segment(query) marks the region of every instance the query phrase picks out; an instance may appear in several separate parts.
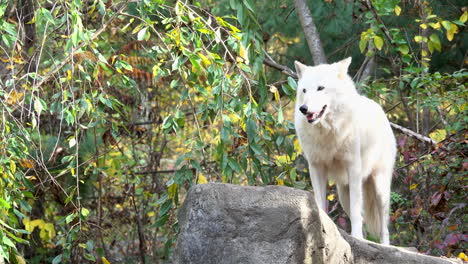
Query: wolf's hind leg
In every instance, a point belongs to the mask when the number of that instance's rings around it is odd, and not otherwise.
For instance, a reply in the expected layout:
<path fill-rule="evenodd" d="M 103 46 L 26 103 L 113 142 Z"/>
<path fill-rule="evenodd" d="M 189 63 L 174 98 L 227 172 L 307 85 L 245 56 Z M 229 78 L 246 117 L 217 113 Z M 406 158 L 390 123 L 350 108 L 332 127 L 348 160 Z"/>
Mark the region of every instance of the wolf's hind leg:
<path fill-rule="evenodd" d="M 338 195 L 339 197 L 339 201 L 342 207 L 348 216 L 349 218 L 350 214 L 349 193 L 349 187 L 348 185 L 340 184 L 336 184 L 337 188 Z"/>
<path fill-rule="evenodd" d="M 385 170 L 379 171 L 380 175 L 375 175 L 377 176 L 376 180 L 377 200 L 378 204 L 381 223 L 380 224 L 380 243 L 388 245 L 389 243 L 389 232 L 388 230 L 390 199 L 392 173 L 392 169 Z"/>
<path fill-rule="evenodd" d="M 382 170 L 379 170 L 369 177 L 365 182 L 363 187 L 364 199 L 364 214 L 365 222 L 370 233 L 380 237 L 380 243 L 385 244 L 389 244 L 389 237 L 388 226 L 389 214 L 390 192 L 390 182 L 386 180 L 387 174 L 386 176 Z"/>

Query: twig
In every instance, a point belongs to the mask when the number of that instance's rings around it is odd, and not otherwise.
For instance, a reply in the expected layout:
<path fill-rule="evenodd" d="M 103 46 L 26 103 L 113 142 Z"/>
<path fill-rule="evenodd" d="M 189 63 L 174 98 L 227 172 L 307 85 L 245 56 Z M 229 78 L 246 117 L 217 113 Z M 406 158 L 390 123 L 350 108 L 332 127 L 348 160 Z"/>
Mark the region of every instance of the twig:
<path fill-rule="evenodd" d="M 385 110 L 385 113 L 391 112 L 393 110 L 403 102 L 400 101 L 394 105 L 387 110 Z"/>

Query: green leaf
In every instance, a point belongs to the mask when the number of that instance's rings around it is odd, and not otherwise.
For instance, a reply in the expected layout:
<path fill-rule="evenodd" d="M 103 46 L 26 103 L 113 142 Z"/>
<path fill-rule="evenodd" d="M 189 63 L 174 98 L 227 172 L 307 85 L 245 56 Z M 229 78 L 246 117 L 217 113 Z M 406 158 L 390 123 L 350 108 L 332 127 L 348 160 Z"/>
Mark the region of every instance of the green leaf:
<path fill-rule="evenodd" d="M 253 142 L 257 133 L 257 129 L 255 121 L 251 119 L 248 119 L 247 122 L 246 127 L 246 131 L 248 139 L 249 142 Z"/>
<path fill-rule="evenodd" d="M 87 217 L 89 215 L 90 211 L 86 208 L 82 207 L 81 210 L 81 214 L 83 217 Z"/>
<path fill-rule="evenodd" d="M 75 214 L 73 213 L 71 214 L 69 214 L 66 218 L 66 223 L 68 224 L 74 220 L 75 216 Z"/>
<path fill-rule="evenodd" d="M 172 207 L 172 199 L 168 199 L 161 207 L 159 213 L 159 217 L 160 217 L 167 214 Z"/>
<path fill-rule="evenodd" d="M 52 260 L 52 264 L 56 264 L 61 263 L 62 259 L 62 254 L 61 254 L 57 256 Z"/>
<path fill-rule="evenodd" d="M 143 28 L 139 31 L 137 35 L 137 39 L 141 41 L 141 40 L 145 40 L 149 39 L 148 28 L 149 27 L 145 27 Z"/>
<path fill-rule="evenodd" d="M 156 222 L 150 227 L 152 228 L 157 228 L 163 226 L 167 221 L 169 217 L 169 214 L 165 214 L 167 215 L 164 215 L 158 218 Z"/>
<path fill-rule="evenodd" d="M 365 39 L 361 39 L 359 43 L 359 47 L 362 54 L 364 51 L 365 51 L 367 42 L 367 39 L 363 40 Z"/>
<path fill-rule="evenodd" d="M 228 158 L 228 163 L 231 168 L 235 171 L 239 173 L 243 170 L 242 169 L 240 165 L 239 165 L 237 161 L 231 158 Z"/>
<path fill-rule="evenodd" d="M 434 47 L 440 52 L 441 52 L 441 42 L 439 37 L 438 34 L 434 33 L 432 34 L 431 34 L 429 43 L 431 43 L 432 42 Z"/>
<path fill-rule="evenodd" d="M 8 210 L 10 208 L 11 208 L 10 204 L 4 200 L 5 199 L 0 198 L 0 208 L 4 208 Z"/>
<path fill-rule="evenodd" d="M 447 31 L 451 29 L 452 25 L 453 24 L 449 21 L 445 20 L 441 22 L 443 26 Z"/>
<path fill-rule="evenodd" d="M 281 107 L 281 104 L 278 110 L 278 123 L 281 123 L 279 124 L 283 123 L 284 119 L 283 111 Z"/>
<path fill-rule="evenodd" d="M 95 257 L 91 254 L 87 253 L 85 253 L 84 256 L 86 259 L 94 262 L 96 261 Z"/>
<path fill-rule="evenodd" d="M 16 248 L 14 243 L 6 236 L 3 236 L 3 243 L 8 246 L 12 248 Z"/>
<path fill-rule="evenodd" d="M 383 46 L 384 42 L 382 38 L 379 36 L 375 36 L 373 37 L 374 43 L 374 44 L 378 50 L 381 50 Z"/>
<path fill-rule="evenodd" d="M 399 51 L 404 55 L 409 53 L 409 47 L 406 45 L 399 45 L 398 48 Z"/>
<path fill-rule="evenodd" d="M 252 12 L 254 12 L 254 9 L 252 4 L 250 0 L 243 0 L 244 5 Z"/>
<path fill-rule="evenodd" d="M 38 117 L 41 113 L 43 109 L 43 106 L 39 98 L 35 98 L 34 103 L 34 109 L 38 115 Z"/>

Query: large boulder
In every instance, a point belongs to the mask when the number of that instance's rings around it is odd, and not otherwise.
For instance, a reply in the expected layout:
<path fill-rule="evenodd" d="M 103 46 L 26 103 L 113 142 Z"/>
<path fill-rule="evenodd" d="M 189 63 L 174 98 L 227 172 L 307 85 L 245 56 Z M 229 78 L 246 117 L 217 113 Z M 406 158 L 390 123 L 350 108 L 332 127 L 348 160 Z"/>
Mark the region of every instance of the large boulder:
<path fill-rule="evenodd" d="M 343 236 L 334 223 L 323 211 L 318 209 L 311 193 L 282 186 L 248 187 L 225 184 L 203 184 L 192 187 L 178 213 L 180 232 L 175 250 L 174 263 L 225 264 L 234 263 L 251 264 L 260 264 L 330 263 L 396 263 L 400 264 L 411 263 L 452 263 L 447 260 L 414 253 L 390 246 L 385 246 L 367 241 L 356 239 L 343 232 Z"/>

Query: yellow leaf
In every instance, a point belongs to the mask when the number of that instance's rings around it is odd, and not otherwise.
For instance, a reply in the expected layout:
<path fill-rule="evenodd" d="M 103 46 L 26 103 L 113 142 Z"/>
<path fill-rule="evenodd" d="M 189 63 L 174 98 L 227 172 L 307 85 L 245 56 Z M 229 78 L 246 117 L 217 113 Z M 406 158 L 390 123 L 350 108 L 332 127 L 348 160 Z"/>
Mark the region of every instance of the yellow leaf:
<path fill-rule="evenodd" d="M 426 57 L 428 54 L 426 50 L 422 50 L 421 54 L 422 54 L 423 57 Z"/>
<path fill-rule="evenodd" d="M 277 185 L 284 185 L 284 180 L 280 179 L 277 179 Z"/>
<path fill-rule="evenodd" d="M 199 173 L 198 178 L 198 182 L 196 183 L 200 184 L 204 184 L 208 183 L 208 182 L 205 176 L 201 173 Z"/>
<path fill-rule="evenodd" d="M 445 129 L 439 129 L 429 134 L 429 136 L 430 138 L 438 142 L 446 138 L 447 132 Z"/>
<path fill-rule="evenodd" d="M 200 52 L 198 54 L 201 59 L 203 64 L 205 67 L 210 65 L 211 63 L 211 62 L 205 55 Z"/>
<path fill-rule="evenodd" d="M 468 261 L 468 257 L 464 252 L 460 252 L 457 257 L 463 260 L 464 261 Z"/>
<path fill-rule="evenodd" d="M 174 183 L 168 187 L 168 192 L 169 196 L 171 199 L 174 198 L 174 197 L 177 193 L 178 185 L 175 183 Z"/>
<path fill-rule="evenodd" d="M 331 194 L 327 196 L 327 198 L 329 201 L 333 201 L 335 198 L 335 194 Z"/>
<path fill-rule="evenodd" d="M 6 96 L 6 102 L 11 105 L 15 104 L 21 100 L 25 93 L 17 92 L 13 90 L 7 95 Z"/>
<path fill-rule="evenodd" d="M 240 44 L 239 47 L 239 53 L 240 57 L 242 57 L 245 61 L 246 64 L 249 64 L 248 53 L 248 49 L 245 48 L 244 45 Z"/>
<path fill-rule="evenodd" d="M 414 36 L 414 38 L 415 42 L 420 43 L 422 40 L 422 36 Z"/>
<path fill-rule="evenodd" d="M 435 29 L 439 29 L 441 26 L 440 22 L 436 22 L 438 23 L 429 23 L 430 26 Z"/>
<path fill-rule="evenodd" d="M 462 21 L 460 22 L 465 23 L 468 19 L 468 11 L 464 11 L 464 12 L 459 19 L 459 21 Z"/>
<path fill-rule="evenodd" d="M 424 24 L 420 24 L 420 27 L 424 29 L 427 29 L 427 24 L 423 23 Z"/>
<path fill-rule="evenodd" d="M 281 164 L 286 164 L 288 163 L 287 156 L 285 155 L 280 155 L 276 156 L 276 164 L 279 166 L 283 165 Z"/>
<path fill-rule="evenodd" d="M 16 163 L 14 161 L 10 160 L 10 171 L 13 175 L 16 171 Z"/>
<path fill-rule="evenodd" d="M 26 264 L 26 262 L 23 257 L 19 255 L 15 255 L 16 261 L 17 264 Z"/>
<path fill-rule="evenodd" d="M 280 95 L 277 88 L 276 87 L 272 85 L 271 87 L 270 85 L 270 93 L 271 91 L 274 95 L 276 101 L 279 102 L 280 100 Z"/>
<path fill-rule="evenodd" d="M 34 168 L 34 164 L 32 160 L 24 159 L 20 159 L 19 162 L 22 167 L 27 168 Z"/>
<path fill-rule="evenodd" d="M 454 34 L 452 32 L 448 31 L 447 30 L 446 35 L 448 40 L 451 41 L 453 40 L 454 36 Z"/>
<path fill-rule="evenodd" d="M 51 223 L 45 223 L 41 229 L 40 234 L 39 234 L 42 240 L 47 241 L 48 241 L 55 237 L 56 233 L 54 227 L 55 226 Z"/>
<path fill-rule="evenodd" d="M 67 71 L 67 80 L 71 80 L 72 78 L 72 73 L 70 69 L 68 70 Z"/>
<path fill-rule="evenodd" d="M 30 233 L 32 233 L 36 227 L 39 227 L 41 230 L 45 224 L 44 220 L 40 219 L 37 219 L 32 221 L 28 218 L 24 218 L 26 219 L 23 219 L 23 223 L 25 227 L 25 230 L 29 232 Z"/>
<path fill-rule="evenodd" d="M 411 185 L 409 189 L 410 190 L 416 189 L 415 188 L 419 185 L 415 183 Z"/>
<path fill-rule="evenodd" d="M 293 143 L 295 152 L 298 153 L 302 153 L 302 150 L 299 140 L 296 138 Z"/>
<path fill-rule="evenodd" d="M 400 8 L 397 4 L 394 9 L 395 14 L 398 16 L 400 15 L 401 11 L 401 6 Z"/>
<path fill-rule="evenodd" d="M 269 132 L 271 133 L 269 134 L 274 134 L 274 130 L 269 126 L 267 126 L 269 125 L 265 126 L 265 129 Z"/>
<path fill-rule="evenodd" d="M 449 41 L 453 40 L 454 35 L 459 32 L 458 26 L 452 23 L 450 23 L 450 29 L 447 29 L 446 36 L 447 34 L 447 38 Z"/>
<path fill-rule="evenodd" d="M 374 36 L 374 43 L 377 49 L 380 50 L 382 49 L 384 43 L 383 39 L 379 36 Z"/>
<path fill-rule="evenodd" d="M 101 257 L 102 263 L 105 264 L 111 264 L 105 257 Z"/>
<path fill-rule="evenodd" d="M 30 234 L 32 231 L 30 223 L 30 219 L 31 218 L 27 217 L 23 219 L 23 222 L 22 220 L 24 227 L 25 225 L 25 230 L 29 232 Z"/>

